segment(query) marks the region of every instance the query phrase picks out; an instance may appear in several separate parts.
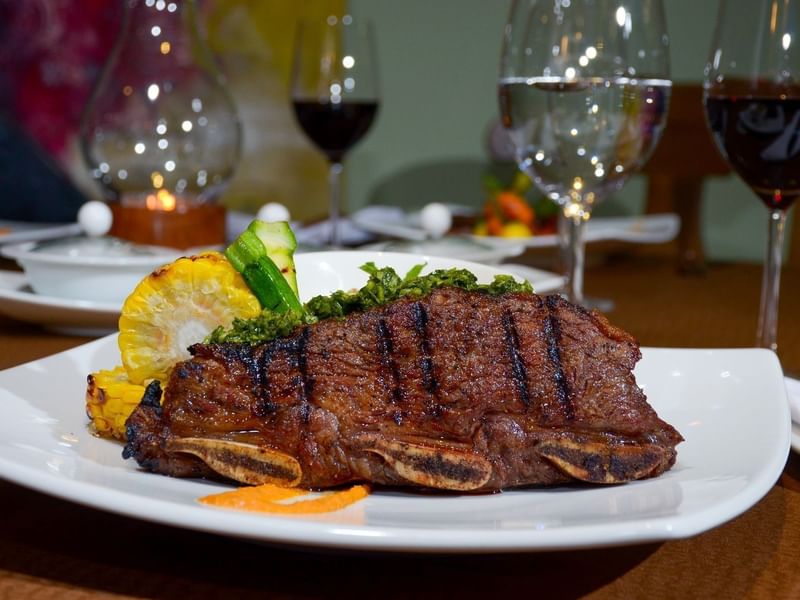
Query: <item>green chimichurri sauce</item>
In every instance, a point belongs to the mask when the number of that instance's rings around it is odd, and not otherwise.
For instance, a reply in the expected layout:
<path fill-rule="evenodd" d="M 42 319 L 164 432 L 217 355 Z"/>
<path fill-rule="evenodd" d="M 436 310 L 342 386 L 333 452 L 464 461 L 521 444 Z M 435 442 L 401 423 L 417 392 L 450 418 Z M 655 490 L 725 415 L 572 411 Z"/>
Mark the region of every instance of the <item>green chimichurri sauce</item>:
<path fill-rule="evenodd" d="M 337 291 L 330 295 L 314 297 L 304 305 L 303 312 L 292 311 L 276 313 L 267 309 L 253 319 L 235 319 L 229 330 L 219 326 L 206 338 L 205 343 L 245 343 L 253 345 L 288 335 L 298 326 L 313 323 L 323 319 L 344 317 L 349 314 L 384 305 L 403 297 L 421 297 L 438 288 L 455 287 L 469 291 L 479 291 L 494 295 L 513 292 L 533 292 L 530 282 L 517 282 L 511 275 L 497 275 L 490 284 L 479 284 L 474 274 L 464 269 L 437 270 L 425 275 L 420 275 L 424 264 L 414 266 L 403 278 L 390 267 L 379 268 L 371 261 L 360 268 L 370 275 L 368 281 L 361 289 L 351 292 Z"/>

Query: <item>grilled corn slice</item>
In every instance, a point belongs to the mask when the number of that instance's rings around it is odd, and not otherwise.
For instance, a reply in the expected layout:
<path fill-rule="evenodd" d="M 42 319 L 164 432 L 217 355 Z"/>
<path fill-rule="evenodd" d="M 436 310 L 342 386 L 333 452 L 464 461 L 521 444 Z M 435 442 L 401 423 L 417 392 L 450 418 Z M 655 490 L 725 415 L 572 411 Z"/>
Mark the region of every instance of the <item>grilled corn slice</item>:
<path fill-rule="evenodd" d="M 111 437 L 126 441 L 125 422 L 131 413 L 139 403 L 145 391 L 145 386 L 131 383 L 124 368 L 120 366 L 112 370 L 103 370 L 90 374 L 87 379 L 86 404 L 86 412 L 90 419 L 94 432 L 101 437 Z"/>
<path fill-rule="evenodd" d="M 252 319 L 261 312 L 260 303 L 250 290 L 242 277 L 220 253 L 208 252 L 195 256 L 182 258 L 157 270 L 141 281 L 124 303 L 120 316 L 118 342 L 124 366 L 131 384 L 140 384 L 151 379 L 166 380 L 173 366 L 178 362 L 189 358 L 188 347 L 203 340 L 217 326 L 229 327 L 234 318 Z"/>

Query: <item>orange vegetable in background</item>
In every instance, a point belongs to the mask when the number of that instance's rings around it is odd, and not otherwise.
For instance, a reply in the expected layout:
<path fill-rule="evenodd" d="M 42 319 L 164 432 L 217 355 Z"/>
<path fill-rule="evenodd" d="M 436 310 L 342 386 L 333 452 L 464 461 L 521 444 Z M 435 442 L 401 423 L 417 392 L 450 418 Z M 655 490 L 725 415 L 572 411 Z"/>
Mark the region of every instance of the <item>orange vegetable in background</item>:
<path fill-rule="evenodd" d="M 500 235 L 503 225 L 503 221 L 499 213 L 497 203 L 489 199 L 484 205 L 484 212 L 486 228 L 488 235 L 496 236 Z"/>
<path fill-rule="evenodd" d="M 487 230 L 488 234 L 493 236 L 497 236 L 501 235 L 503 227 L 503 223 L 499 217 L 495 214 L 491 214 L 493 215 L 487 217 L 486 222 Z"/>
<path fill-rule="evenodd" d="M 515 193 L 506 191 L 498 193 L 496 197 L 497 204 L 506 220 L 518 221 L 532 228 L 534 224 L 535 214 L 533 210 L 524 198 Z"/>

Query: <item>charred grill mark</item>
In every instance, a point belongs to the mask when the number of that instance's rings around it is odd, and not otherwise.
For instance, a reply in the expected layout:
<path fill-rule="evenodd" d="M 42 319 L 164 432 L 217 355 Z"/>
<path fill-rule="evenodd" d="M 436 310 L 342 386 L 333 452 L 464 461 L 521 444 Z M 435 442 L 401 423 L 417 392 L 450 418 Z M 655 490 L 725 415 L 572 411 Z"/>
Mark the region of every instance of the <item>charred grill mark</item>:
<path fill-rule="evenodd" d="M 300 375 L 299 386 L 299 397 L 301 404 L 300 414 L 304 423 L 308 425 L 310 414 L 310 408 L 309 403 L 313 394 L 314 381 L 308 370 L 306 349 L 310 333 L 310 327 L 304 327 L 296 339 L 296 347 L 297 365 Z"/>
<path fill-rule="evenodd" d="M 270 400 L 267 382 L 267 369 L 270 358 L 266 351 L 257 357 L 252 346 L 243 344 L 221 344 L 218 349 L 228 364 L 238 361 L 244 365 L 250 378 L 251 386 L 251 392 L 255 399 L 251 412 L 255 417 L 264 417 L 274 411 L 275 407 Z"/>
<path fill-rule="evenodd" d="M 428 314 L 424 306 L 420 302 L 416 302 L 412 306 L 414 324 L 415 330 L 420 340 L 421 359 L 420 363 L 422 371 L 423 383 L 424 388 L 431 394 L 435 395 L 438 388 L 438 383 L 434 375 L 434 368 L 430 343 L 427 332 Z"/>
<path fill-rule="evenodd" d="M 574 409 L 562 365 L 560 348 L 561 332 L 559 323 L 554 313 L 558 296 L 548 296 L 546 300 L 548 315 L 544 322 L 544 332 L 547 343 L 547 352 L 554 369 L 554 380 L 558 404 L 562 409 L 564 417 L 568 421 L 574 419 Z"/>
<path fill-rule="evenodd" d="M 176 371 L 176 376 L 180 379 L 187 379 L 201 375 L 204 369 L 202 364 L 191 361 L 184 361 L 177 366 Z"/>
<path fill-rule="evenodd" d="M 251 378 L 253 385 L 253 394 L 256 398 L 257 402 L 252 412 L 256 417 L 264 417 L 276 411 L 275 403 L 271 399 L 268 370 L 273 358 L 273 354 L 269 348 L 266 348 L 254 362 L 254 368 L 251 372 Z"/>
<path fill-rule="evenodd" d="M 387 382 L 387 388 L 391 388 L 391 398 L 393 402 L 400 403 L 404 398 L 403 390 L 399 385 L 399 375 L 397 365 L 393 357 L 394 351 L 391 334 L 384 318 L 380 318 L 377 325 L 378 345 L 381 361 L 384 372 L 389 374 L 391 381 Z"/>
<path fill-rule="evenodd" d="M 504 309 L 501 317 L 504 333 L 504 340 L 511 363 L 511 372 L 515 387 L 520 399 L 526 408 L 530 407 L 531 400 L 528 388 L 528 381 L 527 372 L 521 354 L 519 347 L 519 338 L 514 318 L 510 310 Z"/>
<path fill-rule="evenodd" d="M 242 348 L 240 355 L 240 359 L 247 371 L 253 384 L 256 388 L 260 385 L 261 375 L 259 371 L 259 363 L 253 351 L 253 346 L 247 345 Z"/>
<path fill-rule="evenodd" d="M 160 383 L 157 379 L 149 383 L 146 388 L 140 403 L 140 405 L 154 409 L 156 415 L 160 416 L 162 411 L 161 402 L 162 391 Z"/>
<path fill-rule="evenodd" d="M 140 421 L 138 425 L 129 421 L 126 425 L 126 444 L 123 449 L 122 456 L 125 459 L 136 457 L 142 447 L 147 444 L 152 434 L 148 433 L 147 428 L 142 428 Z M 161 383 L 157 380 L 153 380 L 146 387 L 142 398 L 136 410 L 139 411 L 144 410 L 151 411 L 157 420 L 162 418 L 162 407 L 161 403 L 162 393 Z M 145 468 L 153 469 L 158 467 L 158 460 L 153 463 L 155 464 L 141 465 Z"/>
<path fill-rule="evenodd" d="M 246 344 L 228 343 L 218 344 L 217 348 L 218 352 L 224 357 L 225 361 L 229 363 L 241 362 L 248 363 L 253 360 L 252 346 Z"/>

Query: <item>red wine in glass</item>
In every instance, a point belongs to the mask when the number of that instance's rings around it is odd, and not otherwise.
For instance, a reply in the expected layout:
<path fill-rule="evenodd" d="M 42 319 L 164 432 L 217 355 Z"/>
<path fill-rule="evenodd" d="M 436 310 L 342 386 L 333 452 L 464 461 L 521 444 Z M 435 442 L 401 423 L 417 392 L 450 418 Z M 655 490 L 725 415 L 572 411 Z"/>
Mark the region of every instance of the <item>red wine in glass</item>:
<path fill-rule="evenodd" d="M 787 210 L 800 194 L 800 97 L 763 97 L 754 96 L 707 96 L 706 109 L 710 129 L 730 165 L 745 182 L 771 210 Z"/>
<path fill-rule="evenodd" d="M 330 15 L 322 20 L 303 20 L 298 27 L 291 87 L 291 101 L 300 128 L 315 146 L 324 153 L 329 163 L 329 220 L 330 230 L 329 243 L 331 247 L 339 247 L 339 217 L 341 206 L 341 176 L 343 172 L 343 158 L 369 130 L 376 115 L 379 104 L 377 65 L 372 28 L 368 21 L 358 22 L 349 14 L 340 16 Z"/>
<path fill-rule="evenodd" d="M 326 156 L 332 163 L 340 163 L 346 154 L 366 133 L 374 120 L 378 107 L 378 101 L 358 101 L 322 102 L 294 99 L 293 103 L 294 111 L 301 128 L 309 138 Z"/>
<path fill-rule="evenodd" d="M 762 279 L 756 345 L 777 351 L 777 329 L 784 232 L 788 211 L 800 191 L 798 172 L 800 165 L 800 87 L 797 83 L 800 72 L 800 0 L 726 0 L 719 3 L 717 21 L 704 73 L 704 101 L 710 129 L 719 149 L 734 170 L 766 206 L 768 211 L 767 246 Z"/>

